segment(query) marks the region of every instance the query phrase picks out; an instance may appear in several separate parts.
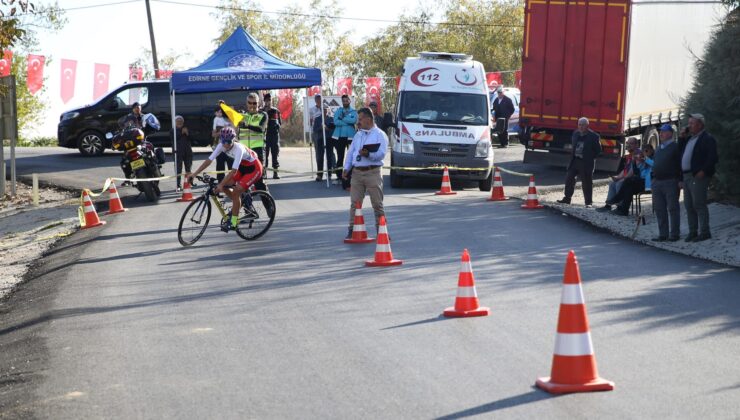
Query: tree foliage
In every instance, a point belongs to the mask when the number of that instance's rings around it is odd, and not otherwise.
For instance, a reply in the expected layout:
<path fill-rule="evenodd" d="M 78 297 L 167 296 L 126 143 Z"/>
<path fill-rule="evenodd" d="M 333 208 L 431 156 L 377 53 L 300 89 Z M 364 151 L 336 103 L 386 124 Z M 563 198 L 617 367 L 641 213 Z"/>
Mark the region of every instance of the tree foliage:
<path fill-rule="evenodd" d="M 740 9 L 734 9 L 711 37 L 702 59 L 698 61 L 694 84 L 684 104 L 686 110 L 690 113 L 700 112 L 706 117 L 706 130 L 716 138 L 718 143 L 719 162 L 716 177 L 716 190 L 723 196 L 740 199 L 740 135 L 740 41 Z"/>

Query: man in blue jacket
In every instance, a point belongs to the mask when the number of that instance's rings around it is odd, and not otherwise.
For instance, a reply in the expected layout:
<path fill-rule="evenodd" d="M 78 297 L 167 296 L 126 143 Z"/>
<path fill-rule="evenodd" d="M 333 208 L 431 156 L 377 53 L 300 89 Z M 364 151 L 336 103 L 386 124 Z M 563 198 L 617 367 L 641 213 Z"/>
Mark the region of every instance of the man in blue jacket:
<path fill-rule="evenodd" d="M 700 242 L 711 238 L 709 226 L 709 216 L 707 204 L 707 193 L 710 181 L 715 172 L 715 166 L 718 160 L 717 146 L 715 138 L 705 131 L 705 120 L 702 114 L 695 113 L 690 115 L 688 123 L 688 130 L 684 130 L 681 135 L 679 144 L 681 152 L 681 166 L 683 174 L 683 181 L 680 185 L 684 190 L 684 205 L 686 210 L 689 229 L 689 233 L 684 241 L 691 242 Z"/>
<path fill-rule="evenodd" d="M 358 118 L 356 110 L 350 106 L 350 100 L 348 95 L 342 95 L 342 108 L 338 108 L 335 112 L 333 118 L 335 126 L 334 132 L 332 136 L 334 140 L 335 146 L 337 153 L 337 169 L 336 174 L 337 180 L 341 180 L 344 189 L 348 189 L 350 185 L 350 181 L 342 177 L 342 168 L 344 164 L 345 152 L 352 140 L 356 132 L 355 127 Z"/>

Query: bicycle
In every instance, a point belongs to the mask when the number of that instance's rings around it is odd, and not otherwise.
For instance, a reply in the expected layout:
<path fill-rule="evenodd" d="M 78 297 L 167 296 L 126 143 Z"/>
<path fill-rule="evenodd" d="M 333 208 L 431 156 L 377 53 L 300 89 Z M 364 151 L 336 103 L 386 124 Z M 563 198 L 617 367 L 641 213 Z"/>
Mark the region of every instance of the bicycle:
<path fill-rule="evenodd" d="M 221 201 L 214 190 L 218 184 L 218 180 L 205 174 L 196 178 L 208 186 L 203 194 L 188 205 L 181 218 L 178 228 L 178 240 L 184 246 L 191 246 L 202 237 L 209 223 L 213 205 L 218 210 L 221 216 L 221 226 L 224 231 L 230 230 L 231 207 L 226 207 L 226 203 Z M 266 191 L 251 189 L 242 194 L 242 205 L 239 211 L 239 223 L 234 229 L 239 236 L 246 240 L 254 240 L 264 235 L 269 229 L 273 223 L 276 210 L 275 202 L 272 196 Z"/>

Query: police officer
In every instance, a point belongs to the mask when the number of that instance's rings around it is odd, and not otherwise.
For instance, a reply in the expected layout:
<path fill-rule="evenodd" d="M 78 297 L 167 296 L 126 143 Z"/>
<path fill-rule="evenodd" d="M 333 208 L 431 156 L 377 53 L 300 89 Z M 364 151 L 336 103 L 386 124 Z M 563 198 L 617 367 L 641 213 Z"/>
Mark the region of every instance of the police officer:
<path fill-rule="evenodd" d="M 243 114 L 243 118 L 239 128 L 239 140 L 241 144 L 254 151 L 258 156 L 264 167 L 265 161 L 264 156 L 265 136 L 268 120 L 267 114 L 259 109 L 259 96 L 253 92 L 247 96 L 246 106 L 247 112 Z"/>

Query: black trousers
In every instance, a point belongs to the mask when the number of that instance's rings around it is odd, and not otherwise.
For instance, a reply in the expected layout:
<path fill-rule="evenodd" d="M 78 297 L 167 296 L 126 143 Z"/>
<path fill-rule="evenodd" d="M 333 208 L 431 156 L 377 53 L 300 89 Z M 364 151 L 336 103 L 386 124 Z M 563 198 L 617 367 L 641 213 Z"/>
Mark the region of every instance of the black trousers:
<path fill-rule="evenodd" d="M 216 157 L 216 170 L 220 172 L 225 171 L 227 167 L 230 168 L 233 164 L 233 159 L 230 158 L 223 153 Z M 225 176 L 225 173 L 217 173 L 217 179 L 219 182 L 223 180 Z"/>
<path fill-rule="evenodd" d="M 573 158 L 569 164 L 565 182 L 565 188 L 564 195 L 567 200 L 570 200 L 575 190 L 576 176 L 580 179 L 584 196 L 585 205 L 591 205 L 592 203 L 593 175 L 595 164 L 594 160 L 585 160 L 581 158 Z"/>
<path fill-rule="evenodd" d="M 182 145 L 178 145 L 176 156 L 176 162 L 177 172 L 176 183 L 177 187 L 181 187 L 181 176 L 183 167 L 183 163 L 185 168 L 185 172 L 192 172 L 193 153 L 191 147 Z"/>
<path fill-rule="evenodd" d="M 345 154 L 348 148 L 351 143 L 351 139 L 347 137 L 340 137 L 334 141 L 334 147 L 336 151 L 337 155 L 336 164 L 337 169 L 335 173 L 337 178 L 338 179 L 342 180 L 342 187 L 346 189 L 350 187 L 350 179 L 346 180 L 342 179 L 342 168 L 344 167 L 345 159 Z"/>
<path fill-rule="evenodd" d="M 627 178 L 618 192 L 612 200 L 612 202 L 606 204 L 617 204 L 617 208 L 622 212 L 626 212 L 628 211 L 632 201 L 632 196 L 643 191 L 645 186 L 645 180 L 634 175 L 633 177 Z"/>
<path fill-rule="evenodd" d="M 501 146 L 508 146 L 508 119 L 500 118 L 496 125 L 497 132 L 497 136 Z"/>
<path fill-rule="evenodd" d="M 270 160 L 270 156 L 272 155 L 272 163 L 271 168 L 275 169 L 279 168 L 279 164 L 278 160 L 280 148 L 279 143 L 279 136 L 275 136 L 275 138 L 270 138 L 266 139 L 265 156 L 265 163 Z"/>

